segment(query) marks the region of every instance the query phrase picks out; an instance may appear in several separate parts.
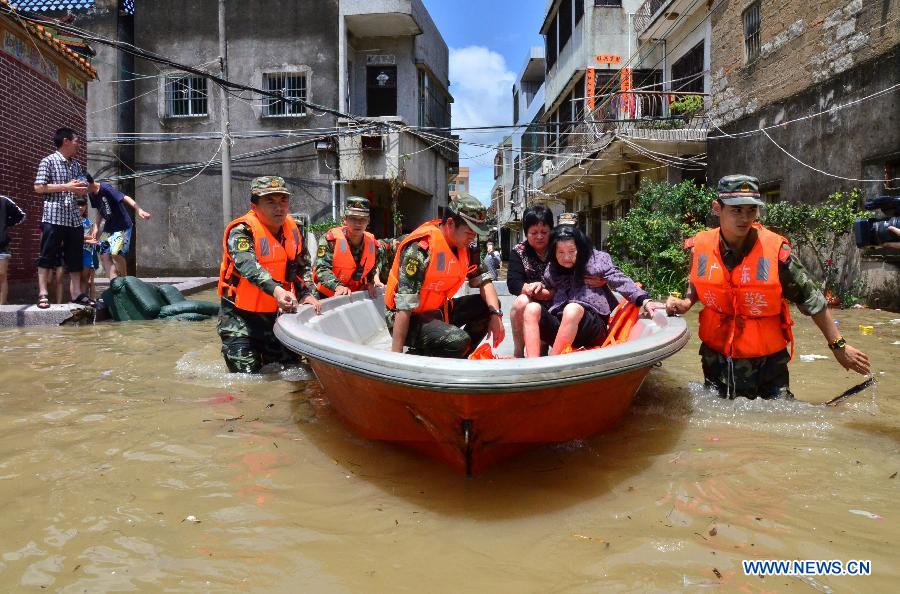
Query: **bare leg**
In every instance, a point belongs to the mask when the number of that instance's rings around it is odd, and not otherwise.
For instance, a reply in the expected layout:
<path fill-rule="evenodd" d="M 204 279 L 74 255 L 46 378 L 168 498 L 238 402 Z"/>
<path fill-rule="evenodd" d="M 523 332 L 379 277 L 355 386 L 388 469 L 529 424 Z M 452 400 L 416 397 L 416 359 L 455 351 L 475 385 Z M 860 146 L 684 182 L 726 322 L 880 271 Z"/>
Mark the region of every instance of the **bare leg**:
<path fill-rule="evenodd" d="M 92 299 L 94 299 L 94 292 L 92 280 L 93 272 L 93 268 L 83 268 L 80 275 L 80 280 L 83 291 Z"/>
<path fill-rule="evenodd" d="M 524 357 L 524 338 L 523 329 L 525 308 L 531 301 L 529 297 L 525 295 L 519 295 L 513 303 L 510 313 L 510 322 L 512 331 L 514 348 L 514 357 L 519 358 Z"/>
<path fill-rule="evenodd" d="M 540 304 L 532 302 L 526 305 L 523 316 L 524 320 L 523 328 L 525 352 L 526 356 L 530 358 L 539 357 L 541 352 L 540 326 L 541 308 Z"/>
<path fill-rule="evenodd" d="M 55 298 L 56 303 L 63 303 L 63 289 L 64 267 L 60 266 L 55 268 L 54 286 Z"/>
<path fill-rule="evenodd" d="M 112 254 L 101 254 L 100 259 L 107 276 L 111 280 L 117 277 L 115 265 L 112 258 Z"/>
<path fill-rule="evenodd" d="M 53 269 L 47 268 L 38 267 L 38 277 L 39 295 L 49 295 L 48 286 L 48 282 Z"/>
<path fill-rule="evenodd" d="M 8 283 L 7 276 L 9 259 L 5 258 L 0 260 L 0 306 L 6 303 L 8 291 Z"/>
<path fill-rule="evenodd" d="M 69 276 L 70 299 L 74 299 L 82 293 L 82 277 L 80 272 L 78 273 L 70 273 Z"/>
<path fill-rule="evenodd" d="M 127 262 L 124 256 L 116 254 L 112 256 L 113 261 L 115 266 L 115 276 L 127 276 Z"/>
<path fill-rule="evenodd" d="M 584 308 L 580 305 L 576 303 L 569 303 L 564 308 L 561 323 L 552 347 L 551 354 L 557 355 L 563 352 L 566 348 L 571 346 L 576 336 L 578 330 L 578 326 L 584 314 Z"/>

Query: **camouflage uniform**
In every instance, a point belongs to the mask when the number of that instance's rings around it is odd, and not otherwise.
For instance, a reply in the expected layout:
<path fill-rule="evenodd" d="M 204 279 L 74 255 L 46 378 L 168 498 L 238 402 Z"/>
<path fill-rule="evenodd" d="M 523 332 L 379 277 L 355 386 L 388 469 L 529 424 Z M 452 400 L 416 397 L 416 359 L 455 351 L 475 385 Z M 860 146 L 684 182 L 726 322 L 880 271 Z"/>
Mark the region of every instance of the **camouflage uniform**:
<path fill-rule="evenodd" d="M 275 336 L 273 329 L 278 314 L 253 312 L 239 309 L 229 300 L 222 297 L 217 331 L 222 341 L 222 354 L 230 372 L 257 373 L 265 365 L 271 363 L 291 364 L 298 361 L 297 356 L 285 348 Z M 258 263 L 254 248 L 254 238 L 247 224 L 237 224 L 230 230 L 226 242 L 227 248 L 238 274 L 260 288 L 269 295 L 273 295 L 277 284 L 269 272 Z M 295 293 L 299 301 L 310 294 L 311 281 L 309 256 L 304 248 L 299 259 L 288 264 L 287 278 L 294 278 Z M 251 187 L 262 185 L 271 186 L 271 180 L 280 178 L 264 177 L 255 179 Z M 281 193 L 285 193 L 283 180 L 281 180 Z M 277 236 L 280 242 L 283 237 Z"/>
<path fill-rule="evenodd" d="M 401 236 L 397 238 L 386 238 L 377 240 L 376 246 L 377 248 L 377 256 L 376 267 L 379 278 L 384 283 L 386 283 L 396 254 L 394 245 L 394 241 L 401 242 L 405 236 Z"/>
<path fill-rule="evenodd" d="M 334 251 L 336 240 L 328 240 L 326 234 L 319 240 L 314 267 L 316 281 L 332 291 L 336 290 L 340 284 L 333 271 L 333 265 Z M 368 199 L 355 196 L 347 197 L 344 216 L 364 217 L 368 218 L 370 212 Z M 361 260 L 365 246 L 365 240 L 361 241 L 358 246 L 354 246 L 348 241 L 351 255 L 358 266 Z M 369 284 L 373 283 L 378 269 L 378 261 L 376 252 L 376 264 L 366 276 L 365 282 Z M 317 297 L 324 298 L 330 297 L 317 290 Z"/>
<path fill-rule="evenodd" d="M 410 320 L 405 345 L 410 348 L 409 353 L 426 356 L 454 358 L 463 358 L 487 335 L 492 313 L 479 294 L 453 298 L 448 304 L 449 314 L 448 322 L 443 321 L 443 312 L 437 310 L 413 314 Z M 429 263 L 429 248 L 427 239 L 408 244 L 398 256 L 399 260 L 397 291 L 395 297 L 395 310 L 411 310 L 419 306 L 419 294 L 424 283 L 426 270 Z M 479 261 L 479 250 L 477 246 L 469 246 L 470 270 L 467 275 L 469 286 L 474 288 L 492 282 L 490 273 Z M 472 197 L 476 204 L 459 206 L 453 203 L 449 209 L 452 213 L 455 208 L 462 208 L 465 213 L 479 209 L 483 221 L 484 207 Z M 388 309 L 385 316 L 388 327 L 392 332 L 396 311 Z M 470 224 L 478 232 L 482 231 Z"/>
<path fill-rule="evenodd" d="M 794 398 L 789 389 L 789 377 L 788 364 L 790 360 L 790 353 L 788 349 L 768 356 L 739 359 L 731 359 L 702 343 L 699 350 L 706 386 L 717 389 L 721 396 L 742 396 L 752 399 L 759 397 L 766 399 L 777 398 Z M 808 316 L 816 315 L 827 306 L 826 299 L 788 244 L 783 244 L 779 260 L 779 278 L 784 298 L 797 306 L 801 313 Z M 742 262 L 745 254 L 730 248 L 722 240 L 720 247 L 722 262 L 729 273 Z M 731 185 L 748 181 L 752 192 L 756 187 L 756 180 L 747 176 L 730 176 L 719 182 L 720 196 L 743 195 L 739 192 L 723 193 Z M 756 240 L 756 229 L 751 229 L 745 244 L 749 253 Z M 688 297 L 697 302 L 696 289 L 690 284 Z"/>

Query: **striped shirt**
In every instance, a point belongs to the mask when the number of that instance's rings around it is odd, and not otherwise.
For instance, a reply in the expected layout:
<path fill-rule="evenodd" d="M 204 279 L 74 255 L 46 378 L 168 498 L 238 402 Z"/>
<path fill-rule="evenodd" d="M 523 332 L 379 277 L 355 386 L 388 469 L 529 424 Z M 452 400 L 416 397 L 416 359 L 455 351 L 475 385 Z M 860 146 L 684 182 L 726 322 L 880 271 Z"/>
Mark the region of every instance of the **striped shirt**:
<path fill-rule="evenodd" d="M 74 227 L 81 227 L 81 218 L 80 211 L 75 202 L 76 196 L 71 192 L 55 192 L 42 195 L 43 199 L 43 209 L 42 222 L 63 226 Z M 53 184 L 66 184 L 73 180 L 84 176 L 84 171 L 78 162 L 73 159 L 68 160 L 58 151 L 40 160 L 34 184 L 38 186 Z"/>

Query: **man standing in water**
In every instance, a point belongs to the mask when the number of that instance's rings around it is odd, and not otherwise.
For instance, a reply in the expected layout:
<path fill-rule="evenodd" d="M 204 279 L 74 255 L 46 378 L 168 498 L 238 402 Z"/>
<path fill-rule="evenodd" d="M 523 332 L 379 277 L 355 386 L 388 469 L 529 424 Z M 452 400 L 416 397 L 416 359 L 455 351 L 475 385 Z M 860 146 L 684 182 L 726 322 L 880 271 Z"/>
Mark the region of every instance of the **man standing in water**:
<path fill-rule="evenodd" d="M 376 276 L 378 256 L 377 245 L 374 235 L 366 231 L 369 221 L 369 201 L 365 198 L 354 196 L 347 198 L 342 227 L 333 227 L 319 241 L 313 273 L 313 280 L 320 297 L 330 297 L 336 295 L 347 295 L 366 288 L 373 297 L 376 288 L 383 285 Z"/>
<path fill-rule="evenodd" d="M 298 227 L 289 214 L 289 193 L 281 177 L 267 176 L 254 179 L 251 183 L 250 210 L 244 215 L 228 224 L 224 233 L 218 292 L 222 299 L 217 329 L 223 343 L 222 354 L 230 372 L 257 373 L 267 363 L 290 364 L 297 358 L 276 339 L 273 330 L 278 313 L 294 311 L 299 303 L 312 305 L 319 312 L 319 303 L 311 294 L 309 275 L 309 259 Z"/>
<path fill-rule="evenodd" d="M 761 226 L 757 221 L 761 205 L 757 178 L 744 175 L 731 175 L 720 179 L 718 186 L 718 197 L 712 204 L 713 211 L 720 219 L 720 227 L 700 232 L 685 242 L 685 248 L 692 251 L 689 288 L 686 300 L 670 296 L 666 303 L 667 313 L 686 313 L 699 299 L 704 305 L 699 322 L 700 352 L 706 385 L 717 389 L 720 396 L 733 398 L 737 396 L 770 398 L 793 397 L 790 391 L 788 365 L 793 347 L 792 324 L 787 301 L 794 302 L 803 314 L 810 316 L 822 333 L 838 362 L 845 368 L 861 374 L 868 374 L 870 369 L 868 356 L 850 345 L 841 337 L 828 309 L 824 296 L 811 279 L 785 238 Z"/>
<path fill-rule="evenodd" d="M 505 333 L 499 299 L 490 275 L 479 262 L 479 250 L 473 243 L 477 235 L 487 236 L 485 207 L 474 197 L 461 196 L 449 204 L 444 219 L 427 222 L 408 235 L 400 244 L 392 266 L 385 294 L 387 324 L 392 334 L 392 352 L 402 352 L 404 345 L 411 347 L 411 354 L 464 359 L 490 331 L 495 346 L 502 342 Z M 453 297 L 467 278 L 471 287 L 480 288 L 480 295 Z"/>

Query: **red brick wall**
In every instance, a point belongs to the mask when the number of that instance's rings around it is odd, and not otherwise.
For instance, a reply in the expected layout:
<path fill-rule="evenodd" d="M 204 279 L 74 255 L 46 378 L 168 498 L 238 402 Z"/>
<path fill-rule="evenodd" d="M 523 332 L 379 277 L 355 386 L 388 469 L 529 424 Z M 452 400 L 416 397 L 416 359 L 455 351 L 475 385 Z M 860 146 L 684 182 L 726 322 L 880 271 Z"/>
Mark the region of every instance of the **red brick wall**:
<path fill-rule="evenodd" d="M 9 196 L 27 215 L 26 221 L 10 230 L 12 259 L 9 266 L 9 277 L 12 291 L 17 281 L 32 281 L 36 276 L 36 261 L 39 251 L 42 199 L 32 190 L 39 160 L 55 150 L 52 138 L 56 129 L 65 126 L 73 128 L 83 140 L 86 117 L 86 104 L 84 100 L 65 91 L 58 83 L 43 76 L 0 50 L 0 141 L 0 193 Z M 85 153 L 83 148 L 78 160 L 84 165 Z"/>

